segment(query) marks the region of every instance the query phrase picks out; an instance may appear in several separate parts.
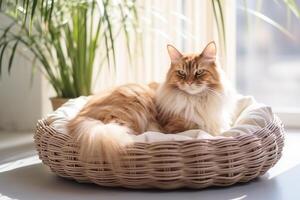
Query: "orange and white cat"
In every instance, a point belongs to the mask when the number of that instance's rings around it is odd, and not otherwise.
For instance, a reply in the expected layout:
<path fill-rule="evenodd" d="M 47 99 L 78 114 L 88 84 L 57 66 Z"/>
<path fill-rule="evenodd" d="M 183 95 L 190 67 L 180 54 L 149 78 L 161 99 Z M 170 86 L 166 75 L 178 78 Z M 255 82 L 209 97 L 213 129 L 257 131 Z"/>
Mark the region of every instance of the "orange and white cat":
<path fill-rule="evenodd" d="M 213 135 L 217 135 L 229 128 L 231 121 L 231 117 L 234 107 L 234 99 L 235 93 L 228 83 L 221 68 L 216 63 L 216 46 L 214 42 L 210 42 L 200 54 L 181 54 L 175 47 L 168 45 L 168 51 L 171 61 L 171 65 L 166 77 L 165 81 L 158 89 L 156 93 L 156 101 L 158 109 L 158 118 L 165 133 L 176 133 L 192 129 L 201 129 Z"/>
<path fill-rule="evenodd" d="M 233 93 L 224 77 L 223 72 L 216 64 L 216 47 L 214 42 L 210 42 L 206 47 L 201 54 L 182 55 L 177 49 L 168 44 L 168 50 L 171 60 L 171 65 L 165 82 L 157 88 L 157 84 L 146 85 L 138 84 L 129 84 L 118 87 L 104 94 L 94 96 L 84 107 L 75 118 L 70 121 L 67 127 L 70 134 L 74 135 L 80 144 L 80 158 L 87 161 L 91 158 L 97 157 L 100 160 L 104 160 L 111 163 L 118 163 L 119 159 L 119 153 L 124 151 L 126 146 L 132 144 L 132 139 L 131 134 L 140 134 L 147 131 L 158 131 L 168 133 L 175 133 L 192 129 L 202 129 L 214 135 L 218 134 L 223 130 L 228 128 L 230 124 L 230 117 L 233 106 Z"/>

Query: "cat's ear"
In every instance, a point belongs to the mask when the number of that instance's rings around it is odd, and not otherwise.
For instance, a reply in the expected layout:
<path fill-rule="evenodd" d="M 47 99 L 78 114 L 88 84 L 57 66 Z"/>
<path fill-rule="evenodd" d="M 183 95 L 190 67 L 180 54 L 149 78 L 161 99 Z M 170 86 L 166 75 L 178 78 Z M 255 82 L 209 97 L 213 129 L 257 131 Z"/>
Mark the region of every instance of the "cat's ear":
<path fill-rule="evenodd" d="M 207 44 L 207 45 L 204 49 L 201 54 L 202 56 L 203 57 L 207 59 L 212 60 L 214 61 L 216 58 L 216 54 L 217 52 L 216 47 L 216 43 L 213 41 L 211 41 L 211 42 Z"/>
<path fill-rule="evenodd" d="M 173 46 L 169 44 L 167 46 L 168 53 L 170 57 L 171 61 L 171 63 L 176 63 L 180 62 L 183 55 Z"/>

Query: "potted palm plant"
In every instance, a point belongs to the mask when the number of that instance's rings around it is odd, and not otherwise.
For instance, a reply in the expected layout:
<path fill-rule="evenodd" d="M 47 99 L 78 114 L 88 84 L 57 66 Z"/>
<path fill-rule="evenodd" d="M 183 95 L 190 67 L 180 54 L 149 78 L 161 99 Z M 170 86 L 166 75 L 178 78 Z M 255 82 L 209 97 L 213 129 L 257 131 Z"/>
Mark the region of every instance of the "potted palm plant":
<path fill-rule="evenodd" d="M 54 110 L 68 99 L 77 97 L 83 95 L 90 95 L 92 86 L 93 73 L 95 69 L 100 69 L 103 64 L 109 67 L 115 63 L 115 40 L 121 33 L 125 33 L 126 41 L 129 49 L 130 34 L 136 34 L 138 19 L 135 2 L 134 0 L 121 1 L 117 2 L 108 0 L 84 0 L 80 1 L 76 0 L 63 1 L 55 0 L 28 0 L 18 1 L 0 0 L 0 12 L 9 17 L 12 23 L 0 30 L 0 74 L 5 51 L 9 54 L 8 72 L 10 72 L 13 62 L 16 50 L 20 45 L 26 48 L 30 51 L 34 58 L 33 60 L 38 62 L 37 65 L 33 65 L 33 69 L 37 68 L 42 71 L 52 86 L 56 93 L 56 97 L 51 98 Z M 100 59 L 100 65 L 95 66 L 95 58 Z"/>

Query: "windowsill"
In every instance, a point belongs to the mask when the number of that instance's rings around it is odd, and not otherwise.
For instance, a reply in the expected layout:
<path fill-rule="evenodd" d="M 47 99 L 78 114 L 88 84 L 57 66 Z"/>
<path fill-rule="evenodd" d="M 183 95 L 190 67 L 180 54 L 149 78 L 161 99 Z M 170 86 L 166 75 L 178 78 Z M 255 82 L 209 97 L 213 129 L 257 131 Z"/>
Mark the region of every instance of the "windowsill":
<path fill-rule="evenodd" d="M 282 121 L 286 128 L 293 129 L 299 129 L 300 131 L 300 112 L 294 111 L 280 111 L 276 112 L 275 110 L 275 112 Z"/>

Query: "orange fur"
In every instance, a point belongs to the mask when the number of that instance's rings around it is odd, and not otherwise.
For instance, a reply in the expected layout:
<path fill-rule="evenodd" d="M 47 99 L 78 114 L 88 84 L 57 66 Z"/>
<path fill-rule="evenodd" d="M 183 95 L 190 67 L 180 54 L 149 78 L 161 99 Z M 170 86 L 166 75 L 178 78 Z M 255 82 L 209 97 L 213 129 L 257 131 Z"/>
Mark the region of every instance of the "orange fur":
<path fill-rule="evenodd" d="M 155 82 L 152 82 L 148 84 L 149 87 L 155 91 L 159 88 L 159 83 Z"/>
<path fill-rule="evenodd" d="M 118 155 L 124 151 L 124 147 L 129 145 L 133 142 L 129 134 L 140 134 L 148 130 L 159 130 L 156 120 L 156 111 L 154 99 L 154 90 L 145 85 L 131 84 L 126 84 L 104 94 L 93 97 L 74 119 L 70 121 L 67 127 L 70 134 L 74 134 L 77 139 L 81 144 L 80 158 L 87 161 L 91 158 L 97 156 L 99 160 L 104 159 L 112 163 L 118 163 Z"/>

